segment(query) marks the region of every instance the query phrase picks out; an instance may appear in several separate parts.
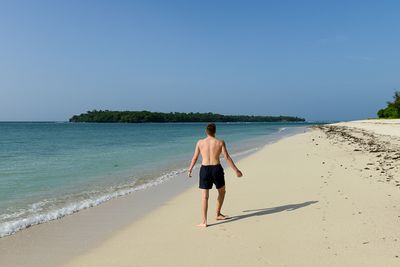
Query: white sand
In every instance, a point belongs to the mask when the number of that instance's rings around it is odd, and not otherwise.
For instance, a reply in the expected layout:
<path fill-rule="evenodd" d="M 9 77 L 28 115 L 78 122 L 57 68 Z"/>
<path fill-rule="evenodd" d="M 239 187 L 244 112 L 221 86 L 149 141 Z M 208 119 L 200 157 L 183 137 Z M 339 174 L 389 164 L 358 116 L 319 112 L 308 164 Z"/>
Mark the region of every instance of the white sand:
<path fill-rule="evenodd" d="M 400 119 L 380 119 L 378 120 L 361 120 L 357 121 L 345 122 L 335 124 L 335 125 L 351 127 L 357 128 L 369 131 L 378 134 L 396 136 L 400 137 Z"/>
<path fill-rule="evenodd" d="M 238 165 L 244 174 L 244 178 L 236 178 L 230 170 L 226 170 L 227 196 L 223 211 L 234 217 L 229 221 L 219 223 L 213 219 L 216 193 L 213 189 L 210 198 L 210 228 L 200 229 L 194 226 L 200 219 L 200 191 L 194 187 L 170 200 L 140 220 L 122 229 L 110 238 L 82 255 L 67 262 L 65 266 L 247 266 L 400 266 L 400 191 L 397 182 L 400 178 L 398 174 L 398 163 L 392 159 L 384 174 L 382 169 L 387 167 L 380 161 L 386 156 L 383 152 L 376 153 L 355 149 L 355 145 L 347 144 L 345 140 L 328 138 L 320 129 L 312 131 L 279 141 L 240 161 Z M 345 126 L 359 127 L 380 132 L 379 125 L 357 122 Z M 389 125 L 393 131 L 385 130 L 385 134 L 398 134 L 400 125 Z M 388 174 L 391 181 L 386 181 Z"/>

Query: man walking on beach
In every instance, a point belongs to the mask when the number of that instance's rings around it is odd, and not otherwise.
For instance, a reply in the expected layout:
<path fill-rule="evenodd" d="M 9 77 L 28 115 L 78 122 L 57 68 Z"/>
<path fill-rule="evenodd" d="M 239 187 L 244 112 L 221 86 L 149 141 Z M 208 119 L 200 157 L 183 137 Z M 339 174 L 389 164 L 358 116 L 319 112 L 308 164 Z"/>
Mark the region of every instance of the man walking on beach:
<path fill-rule="evenodd" d="M 202 222 L 196 226 L 207 227 L 207 217 L 208 205 L 209 191 L 215 183 L 218 194 L 216 210 L 216 220 L 224 220 L 229 218 L 221 213 L 221 209 L 223 204 L 226 191 L 225 189 L 224 170 L 220 163 L 220 158 L 221 152 L 230 166 L 236 173 L 237 177 L 241 177 L 242 175 L 241 171 L 237 168 L 230 156 L 226 148 L 225 142 L 216 138 L 215 136 L 216 132 L 216 126 L 213 122 L 207 125 L 206 131 L 207 137 L 198 141 L 195 150 L 188 172 L 188 176 L 192 178 L 192 170 L 197 161 L 200 153 L 202 157 L 202 164 L 200 171 L 199 188 L 202 189 Z"/>

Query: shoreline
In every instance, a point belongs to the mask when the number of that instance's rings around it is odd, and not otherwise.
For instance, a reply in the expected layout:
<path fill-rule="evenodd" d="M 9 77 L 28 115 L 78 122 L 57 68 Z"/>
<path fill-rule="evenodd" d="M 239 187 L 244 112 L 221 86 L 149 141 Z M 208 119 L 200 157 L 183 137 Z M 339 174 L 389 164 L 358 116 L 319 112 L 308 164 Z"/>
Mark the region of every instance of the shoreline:
<path fill-rule="evenodd" d="M 3 254 L 0 258 L 0 265 L 5 266 L 55 266 L 71 258 L 81 254 L 112 236 L 115 232 L 138 220 L 150 212 L 161 206 L 167 201 L 195 186 L 197 179 L 188 180 L 185 173 L 181 173 L 176 176 L 161 183 L 133 193 L 111 199 L 93 207 L 84 209 L 69 215 L 24 229 L 12 235 L 0 238 L 0 250 Z M 255 153 L 263 147 L 282 138 L 295 134 L 290 131 L 286 133 L 279 132 L 271 136 L 267 136 L 267 142 L 249 152 L 238 152 L 234 159 L 239 160 Z M 54 252 L 50 254 L 46 254 L 46 258 L 40 257 L 45 250 Z M 296 127 L 293 131 L 303 131 L 304 127 Z M 23 259 L 19 255 L 24 255 Z"/>
<path fill-rule="evenodd" d="M 133 181 L 117 185 L 114 190 L 100 190 L 97 195 L 89 195 L 84 199 L 78 199 L 75 201 L 67 202 L 62 206 L 55 208 L 49 209 L 44 212 L 31 214 L 27 217 L 22 217 L 16 220 L 11 220 L 0 224 L 0 239 L 36 225 L 42 224 L 68 216 L 86 209 L 95 207 L 113 199 L 134 193 L 138 191 L 145 190 L 150 187 L 156 186 L 185 172 L 186 164 L 183 166 L 183 157 L 177 161 L 173 168 L 157 171 L 157 174 L 151 175 L 145 175 Z M 301 127 L 289 127 L 289 133 L 282 133 L 286 128 L 281 128 L 278 132 L 266 135 L 262 137 L 253 137 L 240 141 L 236 144 L 232 155 L 235 156 L 247 155 L 276 139 L 278 139 Z M 29 205 L 35 209 L 36 206 L 40 207 L 46 201 L 38 201 Z M 189 158 L 192 154 L 188 154 L 185 158 Z M 111 175 L 108 179 L 114 179 Z"/>
<path fill-rule="evenodd" d="M 400 201 L 399 186 L 385 179 L 394 172 L 392 180 L 398 182 L 400 163 L 394 160 L 387 160 L 390 165 L 370 168 L 381 163 L 381 159 L 393 152 L 398 140 L 388 143 L 385 136 L 372 134 L 375 143 L 369 143 L 370 133 L 339 126 L 330 125 L 325 128 L 318 128 L 280 140 L 243 159 L 238 163 L 245 176 L 237 179 L 231 170 L 227 170 L 227 198 L 223 209 L 232 219 L 225 221 L 215 221 L 210 210 L 209 228 L 201 229 L 194 226 L 200 218 L 200 205 L 198 188 L 193 187 L 169 200 L 163 205 L 126 227 L 121 229 L 111 237 L 85 253 L 64 263 L 69 267 L 92 266 L 131 266 L 136 264 L 142 266 L 347 266 L 397 266 L 400 262 L 400 237 L 397 230 L 400 225 L 397 205 Z M 386 147 L 380 147 L 382 155 L 374 152 L 375 146 L 386 143 Z M 214 189 L 210 193 L 210 200 L 215 201 L 216 193 Z M 382 167 L 387 171 L 382 173 Z"/>

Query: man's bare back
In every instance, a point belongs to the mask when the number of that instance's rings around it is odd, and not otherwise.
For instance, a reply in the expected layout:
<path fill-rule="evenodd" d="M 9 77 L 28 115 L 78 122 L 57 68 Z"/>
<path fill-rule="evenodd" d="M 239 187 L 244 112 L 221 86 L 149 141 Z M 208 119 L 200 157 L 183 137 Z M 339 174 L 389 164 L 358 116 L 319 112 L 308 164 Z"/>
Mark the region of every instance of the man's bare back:
<path fill-rule="evenodd" d="M 202 223 L 197 225 L 201 227 L 207 227 L 207 217 L 208 203 L 209 189 L 211 189 L 214 183 L 218 191 L 217 207 L 216 212 L 216 220 L 223 220 L 229 217 L 222 214 L 221 210 L 225 194 L 225 187 L 224 170 L 220 163 L 220 156 L 222 152 L 225 159 L 230 166 L 236 173 L 237 177 L 241 177 L 242 175 L 241 171 L 236 166 L 227 151 L 225 141 L 215 138 L 216 128 L 215 124 L 209 124 L 206 129 L 207 137 L 198 141 L 195 150 L 188 172 L 190 178 L 192 175 L 192 170 L 198 159 L 200 154 L 202 157 L 202 164 L 200 171 L 199 188 L 202 189 L 202 212 L 203 218 Z"/>
<path fill-rule="evenodd" d="M 222 151 L 223 143 L 224 142 L 214 137 L 209 137 L 202 139 L 198 141 L 198 145 L 202 158 L 202 165 L 215 165 L 220 164 L 220 155 Z"/>

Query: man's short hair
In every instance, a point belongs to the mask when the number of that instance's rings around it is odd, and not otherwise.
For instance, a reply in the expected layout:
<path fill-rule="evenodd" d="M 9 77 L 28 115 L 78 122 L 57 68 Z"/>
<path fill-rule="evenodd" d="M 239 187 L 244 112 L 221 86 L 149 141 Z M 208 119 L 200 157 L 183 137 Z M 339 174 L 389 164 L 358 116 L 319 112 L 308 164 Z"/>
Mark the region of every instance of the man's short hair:
<path fill-rule="evenodd" d="M 206 130 L 207 134 L 211 135 L 215 135 L 216 131 L 216 125 L 213 123 L 209 123 L 206 128 Z"/>

